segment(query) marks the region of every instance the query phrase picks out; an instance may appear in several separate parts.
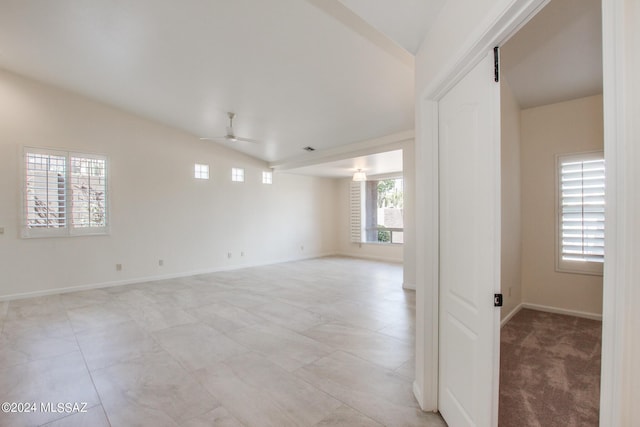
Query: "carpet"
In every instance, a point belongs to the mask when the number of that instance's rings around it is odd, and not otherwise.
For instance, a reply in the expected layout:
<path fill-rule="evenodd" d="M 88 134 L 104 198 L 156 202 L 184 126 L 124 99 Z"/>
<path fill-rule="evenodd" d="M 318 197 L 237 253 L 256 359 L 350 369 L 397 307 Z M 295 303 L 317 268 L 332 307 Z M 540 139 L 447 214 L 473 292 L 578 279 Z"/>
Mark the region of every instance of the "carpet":
<path fill-rule="evenodd" d="M 599 411 L 601 341 L 601 322 L 582 318 L 523 309 L 512 318 L 501 330 L 500 396 L 499 405 L 499 427 L 522 427 L 526 426 L 547 427 L 581 427 L 598 426 Z"/>

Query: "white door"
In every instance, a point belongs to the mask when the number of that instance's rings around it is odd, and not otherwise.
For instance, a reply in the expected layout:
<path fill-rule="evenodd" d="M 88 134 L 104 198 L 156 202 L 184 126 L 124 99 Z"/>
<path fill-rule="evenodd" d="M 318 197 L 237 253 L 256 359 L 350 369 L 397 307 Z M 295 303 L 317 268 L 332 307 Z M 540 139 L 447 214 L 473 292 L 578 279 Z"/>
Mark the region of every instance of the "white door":
<path fill-rule="evenodd" d="M 499 309 L 494 307 L 494 293 L 500 290 L 500 125 L 499 84 L 494 81 L 492 52 L 442 98 L 439 104 L 439 188 L 440 230 L 439 387 L 439 409 L 447 423 L 452 427 L 471 426 L 497 426 L 497 415 L 499 364 Z"/>

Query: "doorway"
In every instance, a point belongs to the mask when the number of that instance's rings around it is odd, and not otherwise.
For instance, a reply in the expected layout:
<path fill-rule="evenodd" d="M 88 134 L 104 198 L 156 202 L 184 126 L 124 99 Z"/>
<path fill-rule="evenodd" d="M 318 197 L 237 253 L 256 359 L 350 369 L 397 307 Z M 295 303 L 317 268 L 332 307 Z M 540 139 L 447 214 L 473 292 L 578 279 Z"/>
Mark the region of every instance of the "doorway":
<path fill-rule="evenodd" d="M 419 285 L 417 295 L 417 323 L 416 380 L 414 384 L 414 393 L 422 408 L 428 410 L 438 410 L 438 337 L 440 330 L 438 322 L 439 284 L 438 152 L 438 102 L 494 45 L 506 40 L 525 22 L 529 20 L 546 1 L 542 0 L 524 0 L 500 12 L 486 29 L 483 38 L 467 43 L 430 84 L 419 94 L 417 136 L 419 149 L 418 186 L 422 186 L 418 203 L 417 235 L 419 235 L 417 272 Z M 629 315 L 631 305 L 623 298 L 629 291 L 630 281 L 622 275 L 620 262 L 630 256 L 629 249 L 622 246 L 624 231 L 634 227 L 629 221 L 622 221 L 617 213 L 621 203 L 614 197 L 607 197 L 607 224 L 611 225 L 608 246 L 611 250 L 605 266 L 604 287 L 603 328 L 601 424 L 606 425 L 619 425 L 620 414 L 613 409 L 623 403 L 620 385 L 626 381 L 622 376 L 622 347 L 627 340 L 621 319 Z M 625 147 L 620 141 L 624 141 L 624 122 L 616 119 L 616 111 L 620 110 L 619 101 L 625 99 L 622 87 L 616 83 L 625 65 L 617 55 L 617 43 L 624 38 L 625 21 L 620 0 L 611 4 L 603 3 L 603 49 L 605 74 L 604 83 L 605 148 L 608 163 L 614 166 L 624 159 Z M 616 176 L 611 168 L 606 182 L 609 190 L 619 190 L 633 172 Z M 491 420 L 482 425 L 495 425 Z"/>
<path fill-rule="evenodd" d="M 562 164 L 577 164 L 578 157 L 589 156 L 603 158 L 602 57 L 601 0 L 553 0 L 501 47 L 502 232 L 501 283 L 505 301 L 502 316 L 506 334 L 502 334 L 500 409 L 500 426 L 516 425 L 513 420 L 552 417 L 542 425 L 574 418 L 579 425 L 597 425 L 599 408 L 602 300 L 602 273 L 604 242 L 604 211 L 604 172 L 597 170 L 603 163 L 588 162 L 592 175 L 577 192 L 589 200 L 580 211 L 572 206 L 580 201 L 571 199 L 573 188 L 583 183 L 567 172 L 562 176 Z M 562 263 L 575 257 L 573 268 L 568 270 Z M 539 311 L 557 313 L 562 315 L 539 315 Z M 579 373 L 570 368 L 577 364 L 582 367 Z M 564 179 L 571 179 L 571 185 L 559 183 Z M 603 187 L 594 188 L 597 178 Z M 537 311 L 518 313 L 522 309 Z M 590 319 L 582 321 L 573 316 Z"/>

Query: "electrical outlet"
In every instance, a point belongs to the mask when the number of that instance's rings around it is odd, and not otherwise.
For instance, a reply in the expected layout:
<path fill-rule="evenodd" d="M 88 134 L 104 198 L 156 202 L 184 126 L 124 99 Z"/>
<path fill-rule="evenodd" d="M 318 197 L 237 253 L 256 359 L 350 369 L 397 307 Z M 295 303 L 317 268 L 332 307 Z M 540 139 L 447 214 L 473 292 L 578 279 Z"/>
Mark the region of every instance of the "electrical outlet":
<path fill-rule="evenodd" d="M 301 252 L 302 251 L 304 251 L 304 247 L 302 244 L 300 247 Z"/>
<path fill-rule="evenodd" d="M 158 264 L 159 266 L 163 266 L 164 265 L 164 261 L 161 259 L 159 259 Z"/>
<path fill-rule="evenodd" d="M 0 227 L 0 235 L 3 235 L 5 230 L 4 227 Z"/>
<path fill-rule="evenodd" d="M 232 252 L 228 252 L 227 255 L 227 256 L 229 259 L 232 258 Z"/>
<path fill-rule="evenodd" d="M 244 257 L 244 251 L 241 251 L 240 254 L 241 257 Z"/>
<path fill-rule="evenodd" d="M 509 287 L 508 290 L 508 296 L 511 297 L 512 293 L 512 287 Z"/>
<path fill-rule="evenodd" d="M 116 271 L 122 271 L 123 266 L 121 265 L 123 264 L 116 264 Z"/>

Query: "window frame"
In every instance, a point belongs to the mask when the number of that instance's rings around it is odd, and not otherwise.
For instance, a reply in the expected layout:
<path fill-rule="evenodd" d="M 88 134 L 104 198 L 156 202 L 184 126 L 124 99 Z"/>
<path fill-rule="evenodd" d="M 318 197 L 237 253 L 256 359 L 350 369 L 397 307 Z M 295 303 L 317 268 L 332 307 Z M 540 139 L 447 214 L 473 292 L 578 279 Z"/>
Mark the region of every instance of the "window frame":
<path fill-rule="evenodd" d="M 108 235 L 110 231 L 110 173 L 109 168 L 110 162 L 108 156 L 102 154 L 82 152 L 71 150 L 27 146 L 23 146 L 19 170 L 21 174 L 21 201 L 20 205 L 21 231 L 21 238 L 28 238 L 71 237 L 97 235 Z M 65 157 L 65 174 L 64 179 L 65 187 L 65 227 L 53 228 L 33 228 L 28 225 L 27 186 L 27 158 L 28 154 L 35 154 Z M 104 160 L 105 164 L 104 200 L 105 208 L 105 225 L 98 227 L 74 227 L 73 220 L 72 158 Z"/>
<path fill-rule="evenodd" d="M 245 174 L 245 170 L 244 168 L 236 167 L 232 167 L 231 172 L 231 181 L 233 182 L 237 182 L 241 183 L 245 182 L 245 178 L 246 178 Z"/>
<path fill-rule="evenodd" d="M 560 154 L 556 155 L 555 164 L 555 229 L 555 268 L 556 272 L 589 275 L 603 276 L 603 272 L 604 262 L 568 260 L 563 260 L 562 239 L 562 232 L 563 216 L 562 207 L 561 168 L 562 163 L 568 161 L 582 162 L 592 160 L 604 160 L 604 152 L 601 150 L 585 152 Z M 605 164 L 605 176 L 606 174 L 606 162 Z M 604 232 L 606 237 L 606 227 Z M 605 189 L 605 198 L 606 196 L 606 187 Z"/>
<path fill-rule="evenodd" d="M 367 209 L 366 184 L 369 182 L 375 182 L 387 180 L 402 180 L 404 194 L 404 174 L 391 173 L 373 176 L 369 176 L 367 181 L 355 182 L 351 180 L 349 185 L 350 227 L 350 241 L 353 243 L 371 245 L 403 245 L 405 242 L 393 242 L 392 236 L 389 242 L 379 241 L 371 241 L 367 240 L 367 232 L 373 228 L 367 228 Z M 385 229 L 391 232 L 404 232 L 404 227 L 401 229 Z M 377 232 L 382 229 L 375 227 Z"/>
<path fill-rule="evenodd" d="M 209 164 L 199 163 L 194 163 L 194 179 L 199 180 L 209 180 L 210 178 L 210 168 Z"/>
<path fill-rule="evenodd" d="M 269 185 L 273 184 L 273 172 L 271 171 L 262 171 L 262 184 Z"/>

